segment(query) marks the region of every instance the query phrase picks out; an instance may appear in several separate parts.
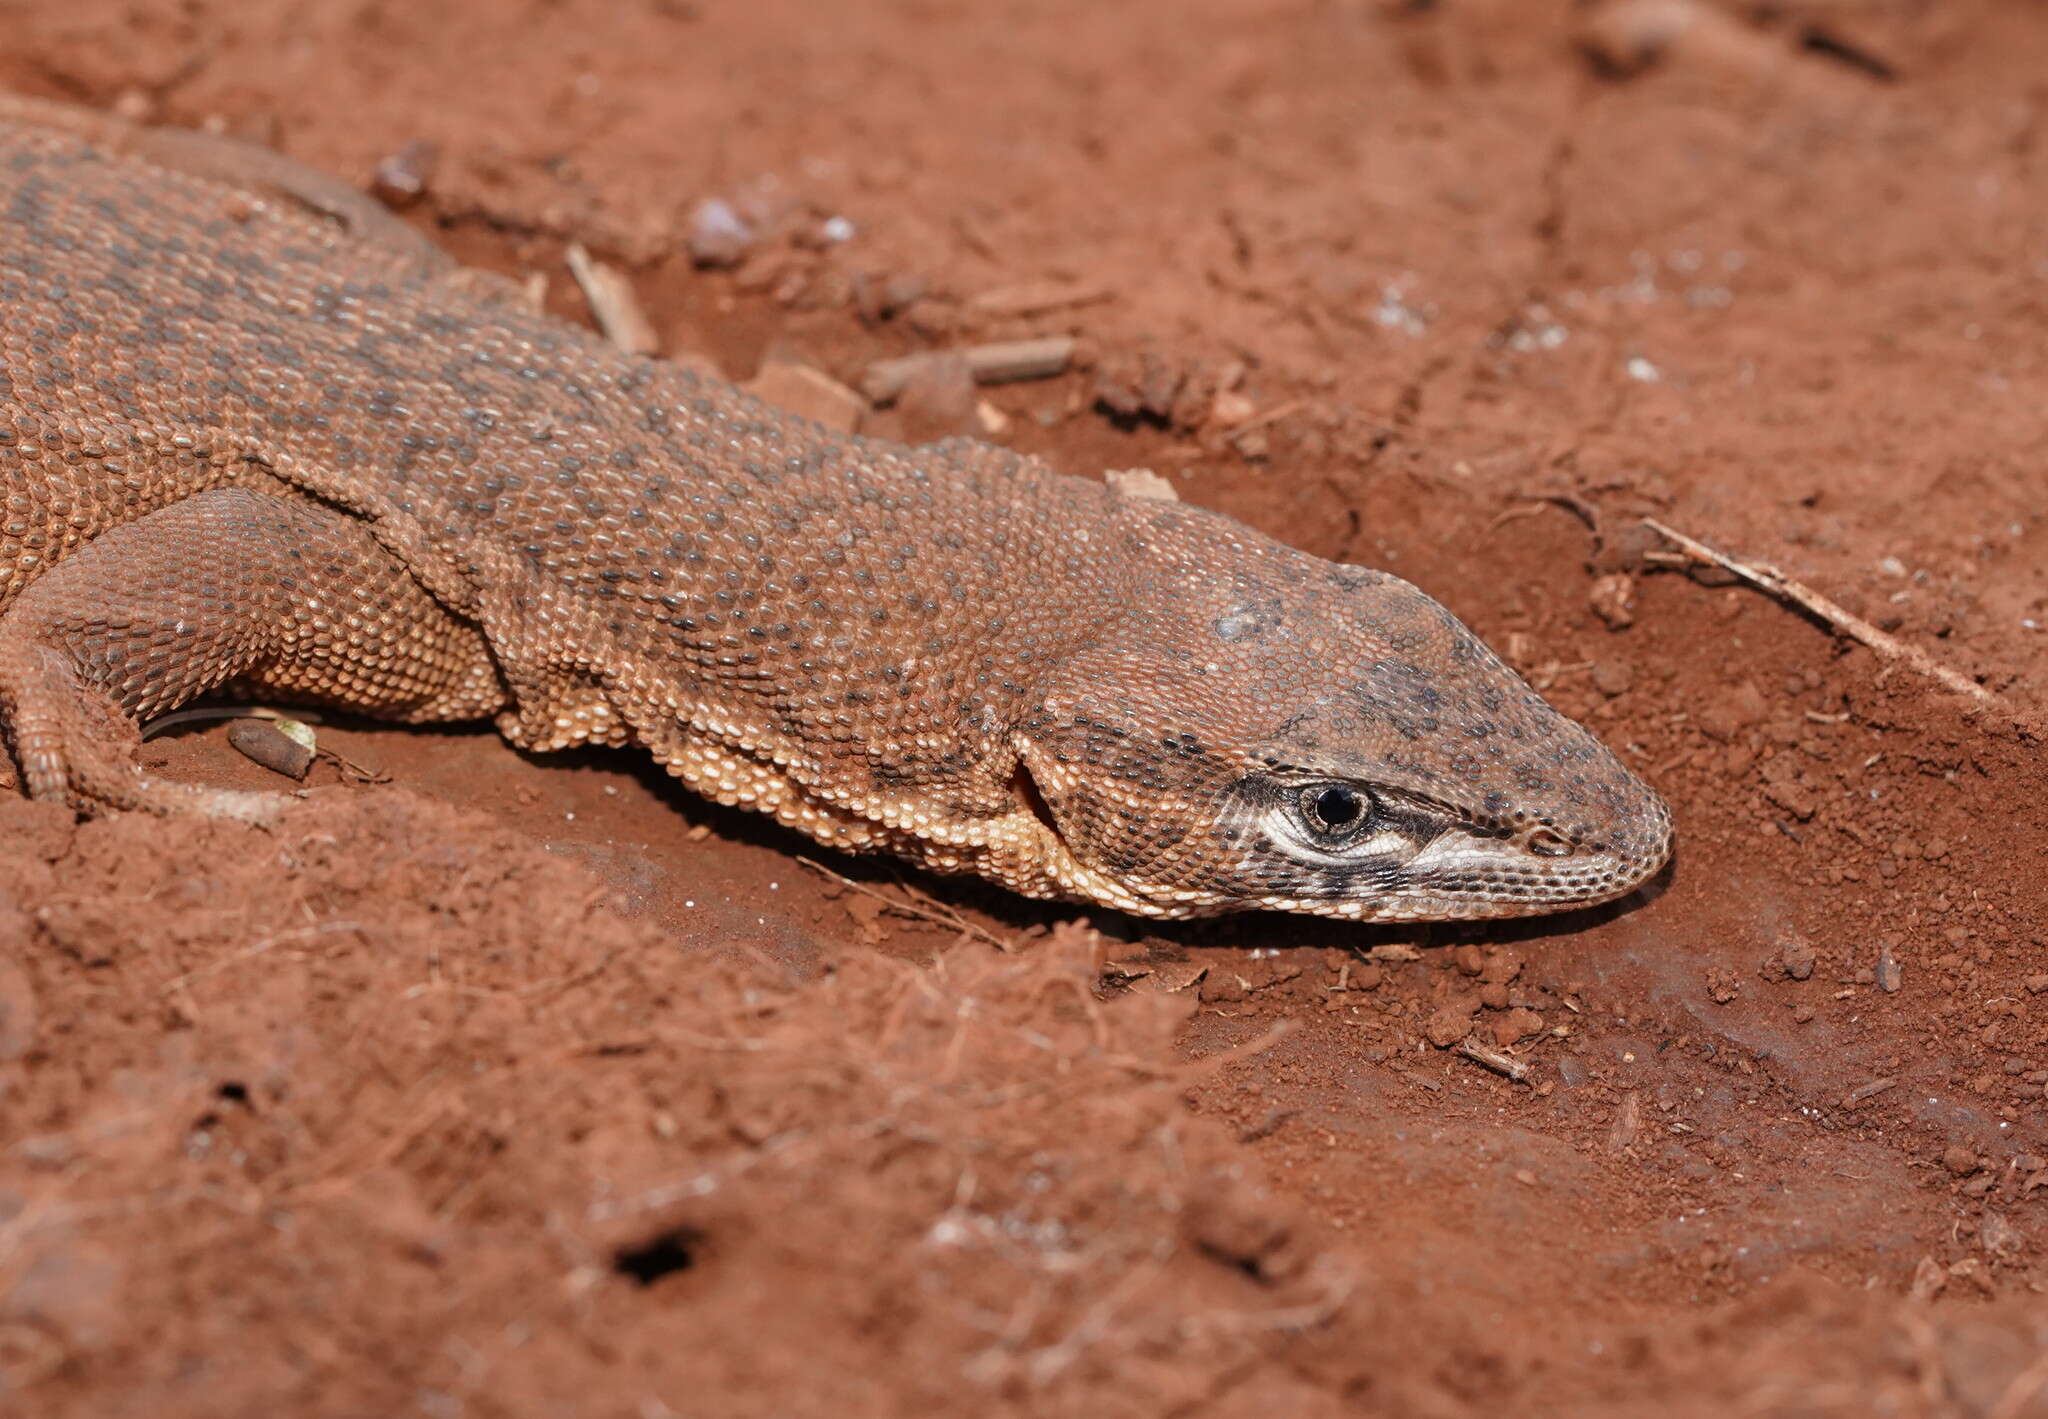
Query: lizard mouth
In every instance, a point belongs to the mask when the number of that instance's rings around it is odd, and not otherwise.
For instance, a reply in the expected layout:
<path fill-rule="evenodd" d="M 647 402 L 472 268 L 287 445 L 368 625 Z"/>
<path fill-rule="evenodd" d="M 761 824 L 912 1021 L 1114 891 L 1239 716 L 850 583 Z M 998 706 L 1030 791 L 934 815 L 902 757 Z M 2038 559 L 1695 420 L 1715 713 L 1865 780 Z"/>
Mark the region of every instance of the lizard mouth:
<path fill-rule="evenodd" d="M 1437 915 L 1497 916 L 1544 913 L 1595 905 L 1627 895 L 1655 877 L 1670 859 L 1669 820 L 1661 815 L 1640 833 L 1615 835 L 1595 845 L 1577 841 L 1545 827 L 1520 836 L 1514 844 L 1521 852 L 1511 857 L 1501 854 L 1502 843 L 1444 843 L 1436 853 L 1426 850 L 1409 869 L 1415 902 L 1438 902 Z"/>

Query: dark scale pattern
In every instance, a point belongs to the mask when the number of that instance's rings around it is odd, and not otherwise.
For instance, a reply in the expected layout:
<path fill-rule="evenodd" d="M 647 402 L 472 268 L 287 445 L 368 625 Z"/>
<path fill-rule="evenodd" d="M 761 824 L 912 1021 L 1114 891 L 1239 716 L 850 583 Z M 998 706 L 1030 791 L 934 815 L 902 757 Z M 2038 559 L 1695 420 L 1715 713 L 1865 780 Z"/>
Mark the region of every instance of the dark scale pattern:
<path fill-rule="evenodd" d="M 132 767 L 133 721 L 227 681 L 415 722 L 491 714 L 516 744 L 638 743 L 705 795 L 766 812 L 823 840 L 1156 916 L 1273 906 L 1358 918 L 1478 917 L 1549 910 L 1619 895 L 1664 861 L 1669 823 L 1659 800 L 1581 729 L 1554 714 L 1440 606 L 1391 576 L 1318 562 L 1199 509 L 1124 498 L 1003 450 L 961 439 L 915 450 L 837 436 L 670 365 L 636 358 L 526 308 L 506 283 L 459 268 L 368 200 L 277 157 L 190 135 L 136 132 L 78 112 L 0 101 L 0 706 L 31 791 L 102 806 L 267 816 L 274 800 L 157 782 Z M 1339 835 L 1311 805 L 1346 808 Z"/>

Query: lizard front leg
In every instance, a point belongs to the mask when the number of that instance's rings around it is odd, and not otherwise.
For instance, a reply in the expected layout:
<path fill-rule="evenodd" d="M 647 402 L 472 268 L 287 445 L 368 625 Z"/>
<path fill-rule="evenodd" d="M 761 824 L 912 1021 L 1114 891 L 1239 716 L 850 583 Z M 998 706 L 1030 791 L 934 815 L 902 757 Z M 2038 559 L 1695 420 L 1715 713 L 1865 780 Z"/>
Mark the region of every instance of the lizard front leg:
<path fill-rule="evenodd" d="M 262 692 L 410 721 L 477 717 L 498 709 L 505 696 L 479 631 L 440 608 L 356 518 L 316 504 L 239 489 L 219 489 L 196 495 L 101 535 L 34 580 L 0 617 L 0 716 L 30 795 L 67 801 L 83 811 L 133 808 L 268 822 L 289 799 L 286 795 L 205 788 L 154 779 L 134 765 L 138 721 L 232 680 Z"/>

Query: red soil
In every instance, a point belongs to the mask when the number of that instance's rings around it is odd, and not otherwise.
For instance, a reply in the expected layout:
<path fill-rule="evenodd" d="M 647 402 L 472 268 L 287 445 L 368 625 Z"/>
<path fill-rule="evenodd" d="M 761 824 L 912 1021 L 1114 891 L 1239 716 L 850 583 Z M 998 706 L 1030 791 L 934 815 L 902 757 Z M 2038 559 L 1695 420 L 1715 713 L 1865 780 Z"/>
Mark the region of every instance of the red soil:
<path fill-rule="evenodd" d="M 572 238 L 628 271 L 665 345 L 746 379 L 773 353 L 854 381 L 874 358 L 1016 335 L 1077 333 L 1082 358 L 1064 379 L 986 390 L 1010 441 L 1077 473 L 1136 466 L 1314 552 L 1394 569 L 1446 601 L 1660 784 L 1679 817 L 1681 860 L 1652 899 L 1550 921 L 1415 933 L 1270 918 L 1158 929 L 834 859 L 756 822 L 687 800 L 626 754 L 524 761 L 487 733 L 332 727 L 323 740 L 393 780 L 365 789 L 319 768 L 311 801 L 277 834 L 0 807 L 0 1412 L 43 1415 L 1338 1414 L 2048 1415 L 2048 820 L 2041 734 L 2048 626 L 2048 14 L 2021 4 L 1816 0 L 1770 6 L 1258 0 L 1109 5 L 568 0 L 406 6 L 356 0 L 22 0 L 6 5 L 0 84 L 248 134 L 360 182 L 412 142 L 435 148 L 412 216 L 473 262 L 546 277 L 552 306 L 588 318 L 562 262 Z M 1997 692 L 1977 709 L 1754 591 L 1655 569 L 1644 514 L 1792 575 Z M 682 248 L 707 196 L 760 220 L 736 270 L 698 270 Z M 153 744 L 174 775 L 260 785 L 214 729 Z M 1475 1022 L 1527 1062 L 1519 1084 L 1435 1043 Z M 930 437 L 964 411 L 916 398 L 869 427 Z"/>

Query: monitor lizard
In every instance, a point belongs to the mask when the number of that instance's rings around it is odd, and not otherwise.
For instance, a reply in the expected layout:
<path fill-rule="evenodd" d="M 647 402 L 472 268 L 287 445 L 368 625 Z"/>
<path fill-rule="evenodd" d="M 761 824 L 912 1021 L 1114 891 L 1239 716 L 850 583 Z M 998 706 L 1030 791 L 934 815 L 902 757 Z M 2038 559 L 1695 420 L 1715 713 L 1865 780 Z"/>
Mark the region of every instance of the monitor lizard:
<path fill-rule="evenodd" d="M 11 97 L 0 102 L 0 713 L 25 791 L 91 811 L 135 809 L 271 821 L 290 797 L 167 781 L 137 766 L 138 722 L 213 689 L 306 701 L 411 723 L 489 717 L 522 750 L 637 744 L 698 793 L 754 810 L 839 849 L 890 851 L 936 871 L 978 873 L 1018 891 L 1167 918 L 1265 907 L 1360 920 L 1470 919 L 1551 912 L 1625 895 L 1666 862 L 1671 824 L 1663 802 L 1585 729 L 1554 711 L 1443 606 L 1395 575 L 1302 554 L 1212 510 L 1121 493 L 997 446 L 957 438 L 915 448 L 834 433 L 678 365 L 633 355 L 530 307 L 509 280 L 464 268 L 369 197 L 267 150 Z"/>

